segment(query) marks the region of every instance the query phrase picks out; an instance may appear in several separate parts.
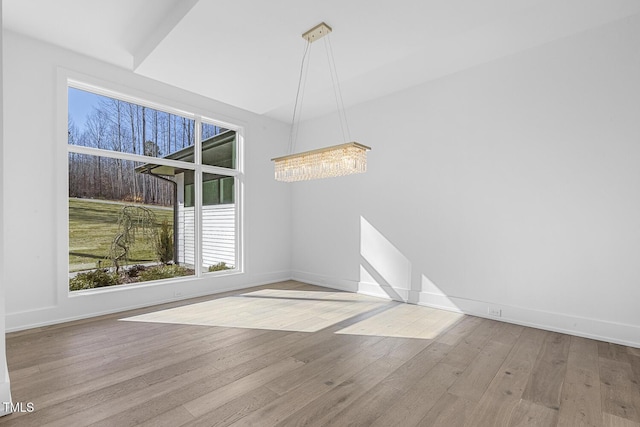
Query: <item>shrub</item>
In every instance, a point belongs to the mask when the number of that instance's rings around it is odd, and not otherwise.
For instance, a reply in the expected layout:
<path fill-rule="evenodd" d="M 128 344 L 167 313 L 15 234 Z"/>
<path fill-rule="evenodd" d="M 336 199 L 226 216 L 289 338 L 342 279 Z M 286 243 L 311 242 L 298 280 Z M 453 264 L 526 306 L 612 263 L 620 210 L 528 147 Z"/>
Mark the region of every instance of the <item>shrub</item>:
<path fill-rule="evenodd" d="M 219 263 L 209 266 L 208 271 L 210 272 L 226 270 L 232 269 L 234 267 L 227 266 L 225 262 L 219 262 Z"/>
<path fill-rule="evenodd" d="M 133 278 L 135 278 L 139 276 L 140 272 L 144 271 L 148 268 L 146 266 L 137 264 L 132 266 L 128 269 L 126 273 L 128 277 Z"/>
<path fill-rule="evenodd" d="M 69 288 L 71 291 L 88 289 L 102 287 L 117 285 L 118 283 L 118 277 L 115 273 L 110 273 L 105 269 L 98 269 L 87 272 L 79 273 L 74 277 L 69 280 Z"/>
<path fill-rule="evenodd" d="M 192 270 L 190 270 L 185 267 L 179 265 L 171 264 L 166 265 L 161 265 L 148 268 L 144 271 L 140 271 L 139 275 L 140 281 L 148 281 L 157 280 L 188 275 L 192 274 Z"/>
<path fill-rule="evenodd" d="M 162 223 L 160 228 L 160 232 L 157 239 L 156 244 L 156 253 L 160 262 L 164 264 L 168 264 L 169 262 L 173 261 L 174 253 L 173 236 L 172 229 L 169 225 L 168 221 L 165 219 Z"/>

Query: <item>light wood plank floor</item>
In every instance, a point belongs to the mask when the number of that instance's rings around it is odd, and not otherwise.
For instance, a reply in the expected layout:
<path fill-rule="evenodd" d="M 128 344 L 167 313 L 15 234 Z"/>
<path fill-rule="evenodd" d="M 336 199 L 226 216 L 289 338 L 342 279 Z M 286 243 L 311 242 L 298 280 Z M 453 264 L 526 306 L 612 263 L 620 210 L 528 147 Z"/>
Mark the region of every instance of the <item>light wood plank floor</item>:
<path fill-rule="evenodd" d="M 0 417 L 0 425 L 15 426 L 249 426 L 527 426 L 611 426 L 640 427 L 640 350 L 632 348 L 478 318 L 348 294 L 294 282 L 283 283 L 9 334 L 7 338 L 7 355 L 14 402 L 32 402 L 36 411 Z M 287 313 L 287 305 L 297 308 Z"/>

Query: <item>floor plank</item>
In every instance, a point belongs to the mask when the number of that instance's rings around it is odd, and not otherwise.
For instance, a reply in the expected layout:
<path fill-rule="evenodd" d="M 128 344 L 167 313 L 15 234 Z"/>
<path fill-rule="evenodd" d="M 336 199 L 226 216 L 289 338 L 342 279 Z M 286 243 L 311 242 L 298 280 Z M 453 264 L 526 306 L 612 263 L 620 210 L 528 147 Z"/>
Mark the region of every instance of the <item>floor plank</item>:
<path fill-rule="evenodd" d="M 423 376 L 411 387 L 401 394 L 399 392 L 395 399 L 378 409 L 380 413 L 371 422 L 372 426 L 382 427 L 392 425 L 400 425 L 407 426 L 420 425 L 421 421 L 438 402 L 460 375 L 460 371 L 451 365 L 443 362 L 438 363 Z"/>
<path fill-rule="evenodd" d="M 558 410 L 526 400 L 520 400 L 513 412 L 507 425 L 511 427 L 531 426 L 532 427 L 549 427 L 557 425 Z"/>
<path fill-rule="evenodd" d="M 629 350 L 638 350 L 635 352 L 629 351 L 629 363 L 634 374 L 634 376 L 631 380 L 633 384 L 640 385 L 640 349 L 633 349 L 629 348 Z"/>
<path fill-rule="evenodd" d="M 608 413 L 603 413 L 603 427 L 640 427 L 640 423 L 636 423 L 632 421 L 622 418 L 616 416 Z"/>
<path fill-rule="evenodd" d="M 558 426 L 602 426 L 601 396 L 598 361 L 598 344 L 592 340 L 576 337 L 571 337 L 566 374 L 562 390 Z"/>
<path fill-rule="evenodd" d="M 530 379 L 523 393 L 522 398 L 527 401 L 545 406 L 557 411 L 560 406 L 561 391 L 566 371 L 566 367 L 569 350 L 570 336 L 551 332 L 547 332 L 546 337 L 534 366 Z"/>
<path fill-rule="evenodd" d="M 479 427 L 481 424 L 476 423 L 472 416 L 472 411 L 475 403 L 449 393 L 445 393 L 436 403 L 433 407 L 417 425 L 428 427 L 435 426 L 463 426 L 469 423 Z M 491 424 L 492 427 L 497 424 Z"/>
<path fill-rule="evenodd" d="M 508 356 L 500 368 L 480 400 L 474 409 L 469 426 L 476 426 L 507 425 L 524 392 L 546 334 L 545 332 L 537 329 L 527 328 L 521 333 Z"/>
<path fill-rule="evenodd" d="M 640 423 L 640 387 L 632 381 L 634 375 L 630 365 L 627 363 L 606 358 L 600 357 L 599 362 L 601 387 L 602 407 L 602 411 L 609 414 L 638 423 Z"/>
<path fill-rule="evenodd" d="M 205 394 L 183 405 L 194 417 L 198 417 L 223 405 L 246 393 L 246 391 L 262 386 L 272 380 L 303 364 L 304 363 L 293 358 L 287 358 L 261 370 L 244 377 L 225 386 Z"/>
<path fill-rule="evenodd" d="M 491 339 L 471 362 L 460 376 L 448 391 L 449 393 L 470 401 L 478 402 L 485 392 L 517 340 L 523 328 L 517 326 L 506 324 L 502 324 L 495 331 Z"/>

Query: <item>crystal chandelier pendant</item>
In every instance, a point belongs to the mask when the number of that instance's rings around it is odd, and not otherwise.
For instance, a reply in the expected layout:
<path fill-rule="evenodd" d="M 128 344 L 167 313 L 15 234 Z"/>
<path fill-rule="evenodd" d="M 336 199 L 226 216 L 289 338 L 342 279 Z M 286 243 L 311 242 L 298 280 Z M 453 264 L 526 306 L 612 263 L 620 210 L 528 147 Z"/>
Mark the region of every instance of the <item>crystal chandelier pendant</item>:
<path fill-rule="evenodd" d="M 367 166 L 366 152 L 372 148 L 355 142 L 346 143 L 319 149 L 273 158 L 275 165 L 275 177 L 276 181 L 291 182 L 336 177 L 366 172 Z M 292 128 L 290 140 L 290 152 L 294 152 L 295 142 L 295 128 L 300 90 L 304 91 L 302 79 L 306 56 L 310 44 L 328 35 L 333 30 L 327 24 L 321 23 L 303 34 L 302 37 L 308 42 L 303 58 L 292 122 Z M 329 64 L 332 74 L 333 89 L 338 107 L 338 113 L 344 137 L 347 142 L 348 126 L 339 86 L 338 79 L 330 43 L 326 38 L 325 43 Z"/>
<path fill-rule="evenodd" d="M 366 172 L 367 165 L 366 152 L 370 148 L 356 142 L 343 144 L 271 159 L 275 162 L 275 177 L 276 181 L 291 182 L 342 176 Z"/>

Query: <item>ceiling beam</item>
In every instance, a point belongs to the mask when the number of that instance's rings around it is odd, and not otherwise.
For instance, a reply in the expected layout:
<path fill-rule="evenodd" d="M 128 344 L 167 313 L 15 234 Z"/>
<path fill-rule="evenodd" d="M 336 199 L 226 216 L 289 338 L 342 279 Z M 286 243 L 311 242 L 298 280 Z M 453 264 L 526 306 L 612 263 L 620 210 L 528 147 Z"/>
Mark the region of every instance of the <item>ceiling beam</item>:
<path fill-rule="evenodd" d="M 147 36 L 137 48 L 133 51 L 133 71 L 135 72 L 148 57 L 171 32 L 184 18 L 200 0 L 183 0 L 176 2 L 176 5 L 166 17 L 156 28 L 152 33 Z"/>

